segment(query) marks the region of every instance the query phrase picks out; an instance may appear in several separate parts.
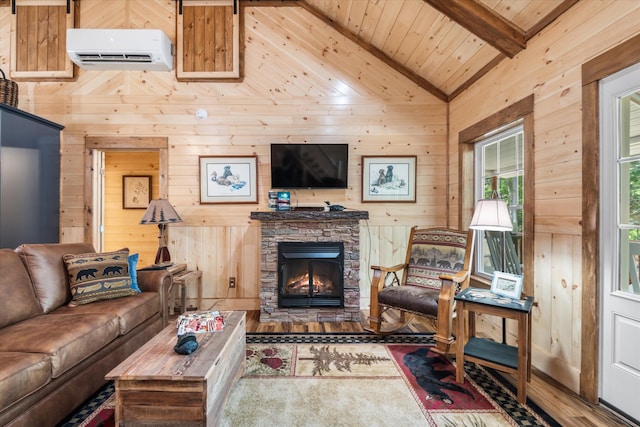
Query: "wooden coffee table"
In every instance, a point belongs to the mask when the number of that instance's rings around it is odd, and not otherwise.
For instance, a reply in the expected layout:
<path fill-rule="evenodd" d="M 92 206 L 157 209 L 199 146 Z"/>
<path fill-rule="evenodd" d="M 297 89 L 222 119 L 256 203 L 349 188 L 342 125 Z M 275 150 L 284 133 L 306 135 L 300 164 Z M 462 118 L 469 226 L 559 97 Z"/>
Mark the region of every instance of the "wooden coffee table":
<path fill-rule="evenodd" d="M 174 426 L 213 426 L 217 424 L 227 397 L 233 385 L 245 372 L 246 325 L 245 312 L 222 312 L 226 325 L 224 330 L 220 332 L 197 334 L 199 348 L 190 355 L 179 355 L 172 350 L 177 341 L 177 328 L 173 322 L 119 365 L 106 375 L 106 379 L 115 381 L 116 410 L 115 415 L 116 426 L 133 425 Z"/>

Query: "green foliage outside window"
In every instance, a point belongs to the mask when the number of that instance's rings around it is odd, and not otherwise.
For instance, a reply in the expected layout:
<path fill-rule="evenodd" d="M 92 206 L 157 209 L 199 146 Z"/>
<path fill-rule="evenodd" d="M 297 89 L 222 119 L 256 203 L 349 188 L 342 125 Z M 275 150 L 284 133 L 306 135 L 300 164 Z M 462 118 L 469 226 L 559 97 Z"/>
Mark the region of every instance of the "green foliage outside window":
<path fill-rule="evenodd" d="M 628 163 L 629 181 L 629 209 L 628 216 L 629 214 L 628 223 L 631 225 L 640 225 L 640 161 L 635 161 Z M 629 230 L 629 240 L 640 240 L 640 229 L 637 228 Z"/>

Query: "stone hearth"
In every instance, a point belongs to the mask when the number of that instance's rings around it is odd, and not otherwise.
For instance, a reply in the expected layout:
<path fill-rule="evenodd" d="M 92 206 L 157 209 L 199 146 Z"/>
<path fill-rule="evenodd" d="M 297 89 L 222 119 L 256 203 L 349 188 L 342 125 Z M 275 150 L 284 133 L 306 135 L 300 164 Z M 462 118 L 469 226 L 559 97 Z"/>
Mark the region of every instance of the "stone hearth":
<path fill-rule="evenodd" d="M 261 275 L 260 298 L 260 322 L 327 322 L 360 321 L 359 261 L 360 257 L 359 220 L 368 219 L 368 211 L 309 211 L 295 210 L 286 211 L 251 212 L 250 219 L 261 221 Z M 344 306 L 323 308 L 278 308 L 278 279 L 277 274 L 278 242 L 344 242 Z"/>

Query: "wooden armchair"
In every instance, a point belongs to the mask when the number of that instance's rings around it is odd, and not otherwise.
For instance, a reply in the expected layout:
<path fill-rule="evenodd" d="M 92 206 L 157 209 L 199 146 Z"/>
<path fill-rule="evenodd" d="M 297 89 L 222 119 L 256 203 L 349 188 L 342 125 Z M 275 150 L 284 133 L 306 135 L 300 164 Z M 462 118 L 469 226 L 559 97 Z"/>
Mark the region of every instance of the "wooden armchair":
<path fill-rule="evenodd" d="M 469 285 L 471 269 L 471 258 L 474 240 L 473 229 L 468 232 L 443 228 L 421 229 L 415 227 L 411 230 L 405 263 L 390 267 L 372 266 L 374 273 L 371 285 L 371 301 L 369 321 L 371 330 L 376 333 L 390 333 L 406 325 L 411 317 L 406 314 L 418 315 L 436 319 L 437 331 L 435 336 L 436 346 L 435 351 L 441 354 L 453 353 L 451 347 L 455 340 L 452 334 L 455 311 L 454 295 Z M 389 309 L 400 310 L 400 322 L 389 329 L 381 330 L 383 315 Z M 397 277 L 402 270 L 402 278 Z"/>

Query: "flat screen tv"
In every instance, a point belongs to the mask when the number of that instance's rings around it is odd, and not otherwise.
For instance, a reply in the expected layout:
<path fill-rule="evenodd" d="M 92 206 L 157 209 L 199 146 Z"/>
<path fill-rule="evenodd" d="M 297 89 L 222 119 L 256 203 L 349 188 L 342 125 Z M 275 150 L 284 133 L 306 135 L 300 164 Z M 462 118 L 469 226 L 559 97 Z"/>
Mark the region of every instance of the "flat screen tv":
<path fill-rule="evenodd" d="M 348 144 L 271 144 L 271 187 L 275 189 L 346 189 L 348 172 Z"/>

